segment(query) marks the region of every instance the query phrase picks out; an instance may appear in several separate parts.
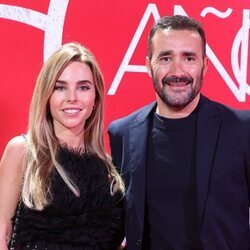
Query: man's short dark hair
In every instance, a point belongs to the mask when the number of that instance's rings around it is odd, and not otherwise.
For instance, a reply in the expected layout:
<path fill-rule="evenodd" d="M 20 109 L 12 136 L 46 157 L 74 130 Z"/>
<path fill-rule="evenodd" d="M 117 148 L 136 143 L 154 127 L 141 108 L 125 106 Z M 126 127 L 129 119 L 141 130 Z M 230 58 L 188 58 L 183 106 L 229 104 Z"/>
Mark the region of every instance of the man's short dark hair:
<path fill-rule="evenodd" d="M 148 41 L 148 56 L 150 60 L 152 57 L 152 40 L 156 32 L 166 29 L 179 30 L 188 30 L 197 31 L 201 37 L 202 41 L 203 52 L 203 56 L 207 55 L 206 54 L 206 42 L 205 33 L 200 23 L 194 19 L 186 16 L 178 15 L 175 15 L 171 16 L 165 16 L 159 19 L 154 25 L 151 29 L 149 34 Z"/>

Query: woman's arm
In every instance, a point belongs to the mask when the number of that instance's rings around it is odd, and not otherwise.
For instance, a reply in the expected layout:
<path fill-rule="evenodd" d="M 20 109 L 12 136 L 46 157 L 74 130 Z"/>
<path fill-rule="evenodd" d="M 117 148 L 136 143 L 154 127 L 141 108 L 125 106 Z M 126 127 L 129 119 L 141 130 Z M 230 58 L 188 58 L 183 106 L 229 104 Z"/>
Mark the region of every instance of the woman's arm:
<path fill-rule="evenodd" d="M 0 250 L 7 250 L 8 241 L 10 240 L 12 232 L 12 226 L 11 219 L 14 215 L 20 196 L 22 182 L 23 170 L 23 164 L 25 148 L 25 139 L 21 136 L 12 139 L 7 145 L 3 154 L 0 164 Z"/>

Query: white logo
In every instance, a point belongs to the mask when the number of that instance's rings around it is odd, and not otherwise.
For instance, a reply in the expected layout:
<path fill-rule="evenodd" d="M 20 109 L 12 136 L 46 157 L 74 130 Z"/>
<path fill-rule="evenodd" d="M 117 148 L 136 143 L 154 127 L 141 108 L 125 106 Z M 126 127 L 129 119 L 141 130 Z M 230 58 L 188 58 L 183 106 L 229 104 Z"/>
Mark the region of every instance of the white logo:
<path fill-rule="evenodd" d="M 69 0 L 51 0 L 49 6 L 47 15 L 41 13 L 34 10 L 23 8 L 22 7 L 0 4 L 0 18 L 4 18 L 24 23 L 35 27 L 44 31 L 44 62 L 50 55 L 50 54 L 62 44 L 62 40 L 63 28 L 64 20 Z"/>
<path fill-rule="evenodd" d="M 250 95 L 250 88 L 247 82 L 247 73 L 249 40 L 250 18 L 250 10 L 243 10 L 242 26 L 237 33 L 232 46 L 231 55 L 231 63 L 234 74 L 238 82 L 238 85 L 234 82 L 222 64 L 208 44 L 206 46 L 207 50 L 207 54 L 211 61 L 222 77 L 229 88 L 235 96 L 238 101 L 243 102 L 246 100 L 246 94 Z M 142 65 L 133 65 L 129 64 L 131 58 L 138 44 L 140 38 L 143 32 L 151 14 L 153 15 L 154 20 L 160 19 L 160 17 L 156 4 L 148 4 L 147 8 L 136 31 L 125 55 L 114 79 L 109 89 L 108 94 L 113 95 L 115 94 L 123 76 L 125 72 L 137 72 L 146 73 L 147 71 L 146 66 Z M 207 7 L 201 12 L 201 16 L 204 17 L 209 13 L 213 14 L 220 18 L 226 18 L 232 13 L 232 9 L 228 8 L 226 12 L 222 12 L 212 7 Z M 179 14 L 188 16 L 184 9 L 180 5 L 176 5 L 174 9 L 174 14 Z"/>
<path fill-rule="evenodd" d="M 24 23 L 35 27 L 44 31 L 44 62 L 50 55 L 50 54 L 62 44 L 62 39 L 64 20 L 69 0 L 51 0 L 49 6 L 47 15 L 30 9 L 10 5 L 0 4 L 0 18 L 8 19 Z M 238 82 L 239 83 L 235 83 L 226 70 L 223 65 L 207 43 L 207 54 L 213 64 L 239 102 L 244 102 L 246 99 L 246 94 L 250 95 L 250 87 L 247 82 L 248 64 L 249 35 L 250 25 L 250 10 L 244 8 L 242 18 L 242 25 L 236 35 L 232 45 L 231 56 L 231 64 L 234 75 Z M 154 20 L 160 19 L 160 16 L 156 4 L 148 4 L 145 12 L 140 22 L 120 66 L 110 87 L 108 93 L 110 96 L 115 94 L 125 72 L 147 73 L 146 65 L 133 65 L 129 64 L 132 56 L 138 44 L 140 38 L 152 13 Z M 200 14 L 203 18 L 209 13 L 213 14 L 220 18 L 226 18 L 231 15 L 233 10 L 229 8 L 224 13 L 212 7 L 205 7 Z M 188 15 L 180 5 L 176 5 L 174 9 L 174 14 Z"/>

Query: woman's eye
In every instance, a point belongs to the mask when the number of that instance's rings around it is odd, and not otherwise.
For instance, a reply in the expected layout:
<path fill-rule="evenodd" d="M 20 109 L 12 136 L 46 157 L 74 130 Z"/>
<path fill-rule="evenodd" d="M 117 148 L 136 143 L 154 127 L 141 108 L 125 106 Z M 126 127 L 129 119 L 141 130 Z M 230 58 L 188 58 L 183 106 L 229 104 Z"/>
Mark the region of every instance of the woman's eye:
<path fill-rule="evenodd" d="M 86 85 L 83 85 L 79 87 L 81 91 L 82 89 L 84 91 L 85 90 L 89 90 L 90 88 L 90 87 Z"/>
<path fill-rule="evenodd" d="M 61 91 L 65 89 L 65 88 L 66 87 L 62 86 L 58 85 L 60 86 L 56 86 L 55 85 L 54 90 L 60 90 Z"/>

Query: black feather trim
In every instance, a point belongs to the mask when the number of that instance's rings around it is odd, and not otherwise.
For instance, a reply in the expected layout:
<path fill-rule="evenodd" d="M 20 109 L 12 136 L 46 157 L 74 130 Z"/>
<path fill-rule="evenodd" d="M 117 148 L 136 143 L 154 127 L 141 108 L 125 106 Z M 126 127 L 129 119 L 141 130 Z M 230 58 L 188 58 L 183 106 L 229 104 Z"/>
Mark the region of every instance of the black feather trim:
<path fill-rule="evenodd" d="M 112 196 L 110 193 L 110 181 L 108 177 L 108 172 L 104 162 L 96 156 L 83 153 L 75 150 L 63 147 L 58 150 L 58 161 L 64 168 L 77 185 L 80 191 L 80 196 L 76 197 L 55 170 L 52 174 L 51 191 L 53 197 L 51 204 L 42 211 L 31 210 L 26 207 L 22 207 L 17 235 L 17 244 L 20 246 L 30 244 L 36 240 L 38 245 L 45 246 L 47 241 L 50 249 L 57 249 L 58 243 L 61 249 L 100 249 L 117 249 L 124 235 L 124 204 L 121 192 L 117 192 Z M 36 249 L 46 249 L 41 247 Z"/>

